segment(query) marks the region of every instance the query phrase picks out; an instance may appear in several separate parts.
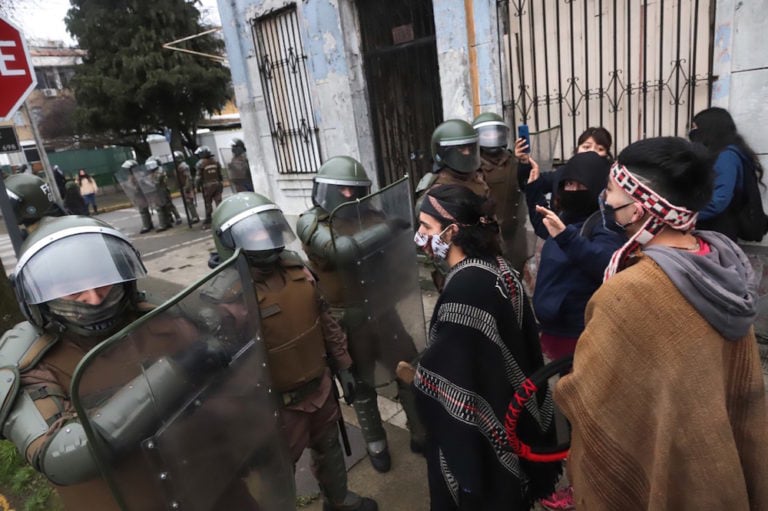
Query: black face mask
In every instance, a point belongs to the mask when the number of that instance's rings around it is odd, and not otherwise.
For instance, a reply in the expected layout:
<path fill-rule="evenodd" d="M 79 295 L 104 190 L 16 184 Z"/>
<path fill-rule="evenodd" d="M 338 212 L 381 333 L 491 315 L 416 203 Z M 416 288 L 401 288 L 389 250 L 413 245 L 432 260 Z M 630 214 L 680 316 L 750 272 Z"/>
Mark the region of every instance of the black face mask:
<path fill-rule="evenodd" d="M 603 222 L 604 227 L 608 230 L 618 233 L 622 235 L 626 235 L 626 227 L 632 222 L 625 224 L 620 224 L 616 219 L 615 212 L 632 204 L 632 202 L 623 205 L 615 209 L 612 205 L 606 203 L 602 193 L 598 200 Z"/>
<path fill-rule="evenodd" d="M 574 218 L 587 216 L 598 209 L 594 196 L 589 190 L 565 191 L 561 190 L 559 194 L 559 203 L 561 210 L 569 216 Z"/>

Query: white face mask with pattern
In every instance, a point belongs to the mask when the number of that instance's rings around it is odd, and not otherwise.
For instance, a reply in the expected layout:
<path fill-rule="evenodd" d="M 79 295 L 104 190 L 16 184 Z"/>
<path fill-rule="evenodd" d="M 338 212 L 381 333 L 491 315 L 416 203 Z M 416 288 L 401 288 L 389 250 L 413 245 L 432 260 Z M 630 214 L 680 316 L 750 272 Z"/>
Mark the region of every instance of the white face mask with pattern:
<path fill-rule="evenodd" d="M 442 235 L 454 224 L 451 224 L 437 235 L 425 234 L 418 232 L 415 233 L 414 240 L 415 244 L 419 247 L 426 253 L 435 259 L 444 260 L 447 256 L 452 243 L 443 240 Z"/>

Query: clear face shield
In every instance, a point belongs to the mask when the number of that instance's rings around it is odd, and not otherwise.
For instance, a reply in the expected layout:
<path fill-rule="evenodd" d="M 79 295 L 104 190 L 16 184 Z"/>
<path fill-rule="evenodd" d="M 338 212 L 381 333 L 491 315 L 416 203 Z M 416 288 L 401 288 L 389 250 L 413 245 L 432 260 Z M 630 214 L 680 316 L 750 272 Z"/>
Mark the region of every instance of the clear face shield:
<path fill-rule="evenodd" d="M 136 251 L 125 238 L 99 232 L 77 233 L 67 236 L 64 230 L 63 236 L 52 241 L 45 239 L 30 247 L 22 256 L 16 268 L 16 285 L 27 304 L 34 305 L 88 290 L 135 280 L 146 275 L 146 271 Z"/>
<path fill-rule="evenodd" d="M 296 238 L 282 213 L 276 205 L 265 205 L 248 210 L 232 218 L 222 226 L 218 235 L 221 242 L 225 247 L 234 250 L 239 247 L 246 253 L 259 253 L 279 251 L 283 249 Z"/>
<path fill-rule="evenodd" d="M 476 128 L 479 138 L 479 144 L 481 148 L 488 149 L 504 149 L 508 147 L 508 142 L 509 128 L 505 125 L 497 123 L 480 123 Z"/>
<path fill-rule="evenodd" d="M 341 204 L 363 198 L 370 194 L 370 184 L 333 183 L 322 181 L 316 179 L 314 186 L 313 197 L 315 204 L 321 207 L 327 212 L 331 212 Z"/>
<path fill-rule="evenodd" d="M 438 147 L 437 153 L 441 160 L 442 164 L 458 172 L 467 174 L 476 171 L 481 165 L 478 141 L 469 142 L 465 142 L 453 144 L 444 142 Z"/>

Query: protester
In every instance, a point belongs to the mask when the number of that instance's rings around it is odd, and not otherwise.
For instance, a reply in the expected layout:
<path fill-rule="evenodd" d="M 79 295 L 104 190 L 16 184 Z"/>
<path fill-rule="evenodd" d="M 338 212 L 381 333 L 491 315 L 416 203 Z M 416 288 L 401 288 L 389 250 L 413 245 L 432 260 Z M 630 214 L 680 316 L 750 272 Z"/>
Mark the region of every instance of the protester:
<path fill-rule="evenodd" d="M 753 149 L 747 144 L 739 133 L 731 116 L 727 110 L 716 107 L 712 107 L 695 114 L 689 136 L 691 141 L 701 143 L 717 157 L 714 166 L 715 175 L 714 188 L 711 200 L 698 214 L 697 228 L 718 231 L 736 242 L 737 236 L 737 219 L 740 210 L 745 170 L 754 169 L 760 182 L 763 175 L 763 169 Z"/>
<path fill-rule="evenodd" d="M 612 169 L 605 195 L 604 221 L 627 231 L 630 240 L 614 255 L 606 272 L 606 281 L 594 295 L 587 308 L 586 327 L 577 344 L 573 369 L 557 386 L 556 401 L 571 422 L 573 435 L 568 467 L 577 509 L 667 510 L 768 509 L 768 433 L 764 383 L 753 327 L 757 301 L 755 277 L 745 254 L 724 235 L 709 231 L 693 231 L 697 212 L 710 201 L 713 175 L 706 151 L 680 138 L 666 137 L 638 141 L 622 151 Z"/>
<path fill-rule="evenodd" d="M 95 181 L 84 169 L 80 169 L 78 173 L 78 177 L 77 179 L 81 194 L 86 204 L 86 212 L 92 206 L 94 214 L 98 214 L 98 211 L 95 196 L 98 191 L 98 187 Z"/>
<path fill-rule="evenodd" d="M 559 464 L 534 464 L 520 459 L 506 448 L 503 421 L 510 399 L 524 379 L 543 364 L 534 318 L 517 275 L 502 257 L 492 202 L 459 185 L 446 185 L 428 190 L 422 203 L 415 243 L 431 257 L 445 260 L 450 268 L 443 291 L 436 304 L 430 325 L 430 343 L 414 375 L 417 408 L 427 428 L 427 458 L 431 505 L 432 510 L 470 509 L 475 510 L 528 510 L 535 499 L 551 492 L 560 470 Z M 534 438 L 541 439 L 554 431 L 549 391 L 542 389 L 527 409 L 523 429 Z M 400 377 L 407 379 L 407 364 L 401 363 Z"/>

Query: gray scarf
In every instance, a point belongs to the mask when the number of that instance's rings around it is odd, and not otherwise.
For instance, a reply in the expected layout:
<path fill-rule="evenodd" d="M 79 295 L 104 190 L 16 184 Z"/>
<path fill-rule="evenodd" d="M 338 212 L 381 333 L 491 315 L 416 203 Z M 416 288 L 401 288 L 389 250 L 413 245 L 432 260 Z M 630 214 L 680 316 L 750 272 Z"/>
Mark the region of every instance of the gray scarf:
<path fill-rule="evenodd" d="M 724 235 L 711 231 L 697 231 L 693 233 L 710 245 L 710 253 L 703 256 L 690 252 L 669 247 L 652 245 L 644 248 L 643 252 L 656 262 L 667 275 L 681 293 L 711 326 L 727 339 L 733 341 L 745 336 L 756 319 L 757 311 L 757 285 L 753 270 L 747 257 L 737 245 Z"/>

